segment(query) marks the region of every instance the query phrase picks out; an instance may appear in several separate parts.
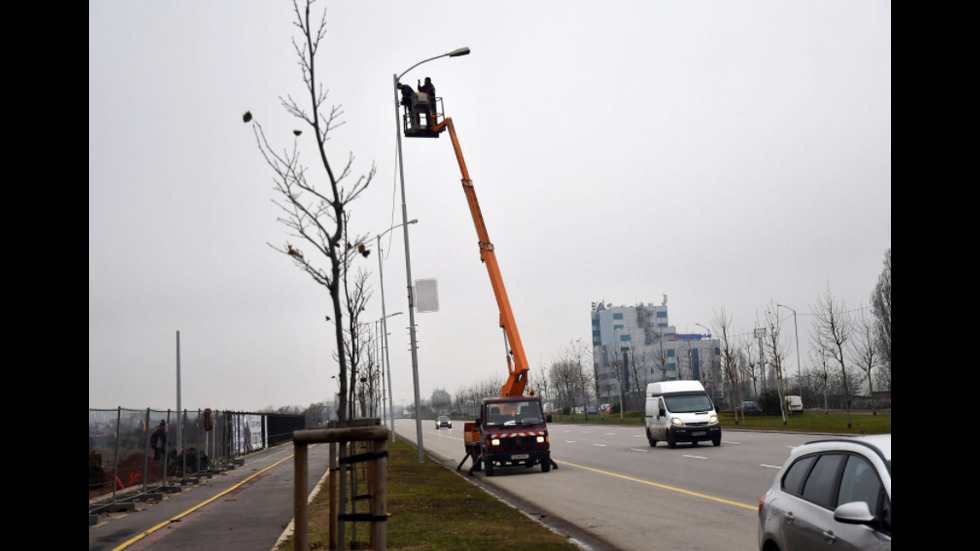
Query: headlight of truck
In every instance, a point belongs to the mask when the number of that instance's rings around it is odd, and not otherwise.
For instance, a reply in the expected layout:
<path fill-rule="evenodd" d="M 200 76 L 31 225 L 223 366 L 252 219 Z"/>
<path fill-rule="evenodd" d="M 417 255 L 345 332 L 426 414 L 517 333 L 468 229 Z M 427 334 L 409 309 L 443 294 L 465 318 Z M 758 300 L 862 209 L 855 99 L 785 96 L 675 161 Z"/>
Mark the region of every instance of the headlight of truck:
<path fill-rule="evenodd" d="M 544 436 L 537 436 L 536 438 L 536 442 L 539 443 L 543 443 L 546 441 L 546 437 Z"/>
<path fill-rule="evenodd" d="M 679 426 L 683 425 L 683 423 L 681 419 L 676 417 L 674 417 L 671 419 L 671 423 L 674 425 Z"/>
<path fill-rule="evenodd" d="M 494 438 L 490 440 L 490 444 L 493 446 L 498 446 L 500 445 L 500 441 L 498 438 Z"/>
<path fill-rule="evenodd" d="M 711 415 L 709 418 L 709 423 L 712 424 L 718 423 L 718 419 L 717 415 Z"/>

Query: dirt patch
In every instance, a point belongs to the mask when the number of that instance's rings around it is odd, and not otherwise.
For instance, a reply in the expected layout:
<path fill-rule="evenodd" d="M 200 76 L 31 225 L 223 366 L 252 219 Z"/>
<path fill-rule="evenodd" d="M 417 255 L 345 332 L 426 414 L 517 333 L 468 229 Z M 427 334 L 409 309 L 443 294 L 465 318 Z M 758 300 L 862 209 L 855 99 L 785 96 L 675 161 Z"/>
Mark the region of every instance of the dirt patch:
<path fill-rule="evenodd" d="M 112 477 L 116 473 L 117 482 L 116 491 L 131 487 L 143 485 L 144 459 L 146 457 L 146 486 L 155 486 L 162 483 L 162 477 L 163 467 L 162 463 L 146 456 L 140 451 L 129 456 L 118 465 L 118 473 L 113 469 L 107 469 L 104 474 L 105 481 L 94 484 L 90 481 L 90 499 L 112 493 Z"/>

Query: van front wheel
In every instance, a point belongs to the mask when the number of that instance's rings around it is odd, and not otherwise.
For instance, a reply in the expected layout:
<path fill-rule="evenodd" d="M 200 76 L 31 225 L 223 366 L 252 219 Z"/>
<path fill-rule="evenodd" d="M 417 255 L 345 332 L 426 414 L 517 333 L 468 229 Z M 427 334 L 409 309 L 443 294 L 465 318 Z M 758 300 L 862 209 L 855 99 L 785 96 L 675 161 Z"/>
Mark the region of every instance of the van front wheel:
<path fill-rule="evenodd" d="M 672 449 L 676 447 L 676 442 L 675 438 L 673 434 L 669 429 L 667 432 L 667 441 L 668 447 Z"/>
<path fill-rule="evenodd" d="M 717 447 L 721 445 L 721 438 L 719 435 L 719 437 L 712 439 L 712 444 Z"/>
<path fill-rule="evenodd" d="M 648 427 L 646 430 L 646 435 L 650 446 L 652 447 L 656 447 L 658 441 L 652 437 L 652 435 Z"/>

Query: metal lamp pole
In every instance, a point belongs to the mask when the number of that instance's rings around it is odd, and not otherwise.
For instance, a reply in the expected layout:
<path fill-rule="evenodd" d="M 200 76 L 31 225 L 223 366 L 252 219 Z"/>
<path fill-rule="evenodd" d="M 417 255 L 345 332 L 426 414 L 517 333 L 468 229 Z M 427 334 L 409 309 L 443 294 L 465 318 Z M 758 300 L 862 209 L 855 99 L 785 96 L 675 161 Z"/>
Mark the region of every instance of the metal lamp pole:
<path fill-rule="evenodd" d="M 400 115 L 397 85 L 401 77 L 412 69 L 426 62 L 444 57 L 455 57 L 470 54 L 469 48 L 465 47 L 421 61 L 410 67 L 399 75 L 393 74 L 393 88 L 396 123 L 396 137 L 401 191 L 404 244 L 405 250 L 409 322 L 413 376 L 415 404 L 415 414 L 417 438 L 418 463 L 424 463 L 424 456 L 422 432 L 420 414 L 420 402 L 418 368 L 417 345 L 415 326 L 413 287 L 412 283 L 407 210 L 405 198 L 404 169 L 402 156 Z"/>
<path fill-rule="evenodd" d="M 777 308 L 780 307 L 787 308 L 793 312 L 794 320 L 794 329 L 796 341 L 796 346 L 798 369 L 798 377 L 797 384 L 802 392 L 801 366 L 800 362 L 799 349 L 798 330 L 797 323 L 797 314 L 795 309 L 789 307 L 781 304 L 777 304 Z"/>
<path fill-rule="evenodd" d="M 389 232 L 401 226 L 416 223 L 418 219 L 414 219 L 403 224 L 399 224 L 391 227 L 377 236 L 377 251 L 379 266 L 379 272 L 382 306 L 382 311 L 383 341 L 386 355 L 388 386 L 390 420 L 390 427 L 392 438 L 392 442 L 396 442 L 393 412 L 393 401 L 391 377 L 390 366 L 390 354 L 388 351 L 387 329 L 386 322 L 387 317 L 385 307 L 382 261 L 381 238 Z M 393 316 L 398 314 L 391 314 Z"/>

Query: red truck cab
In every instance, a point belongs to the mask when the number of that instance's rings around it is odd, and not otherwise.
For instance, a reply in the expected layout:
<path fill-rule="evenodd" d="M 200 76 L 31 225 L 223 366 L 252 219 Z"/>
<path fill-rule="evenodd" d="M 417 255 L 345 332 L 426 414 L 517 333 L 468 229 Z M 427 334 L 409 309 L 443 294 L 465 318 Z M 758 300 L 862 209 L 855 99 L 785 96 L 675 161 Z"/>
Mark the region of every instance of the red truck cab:
<path fill-rule="evenodd" d="M 552 465 L 548 432 L 542 407 L 539 399 L 534 396 L 503 396 L 487 399 L 483 402 L 478 423 L 480 438 L 480 455 L 486 475 L 492 477 L 497 467 L 525 466 L 529 468 L 540 464 L 542 472 L 549 472 Z"/>

